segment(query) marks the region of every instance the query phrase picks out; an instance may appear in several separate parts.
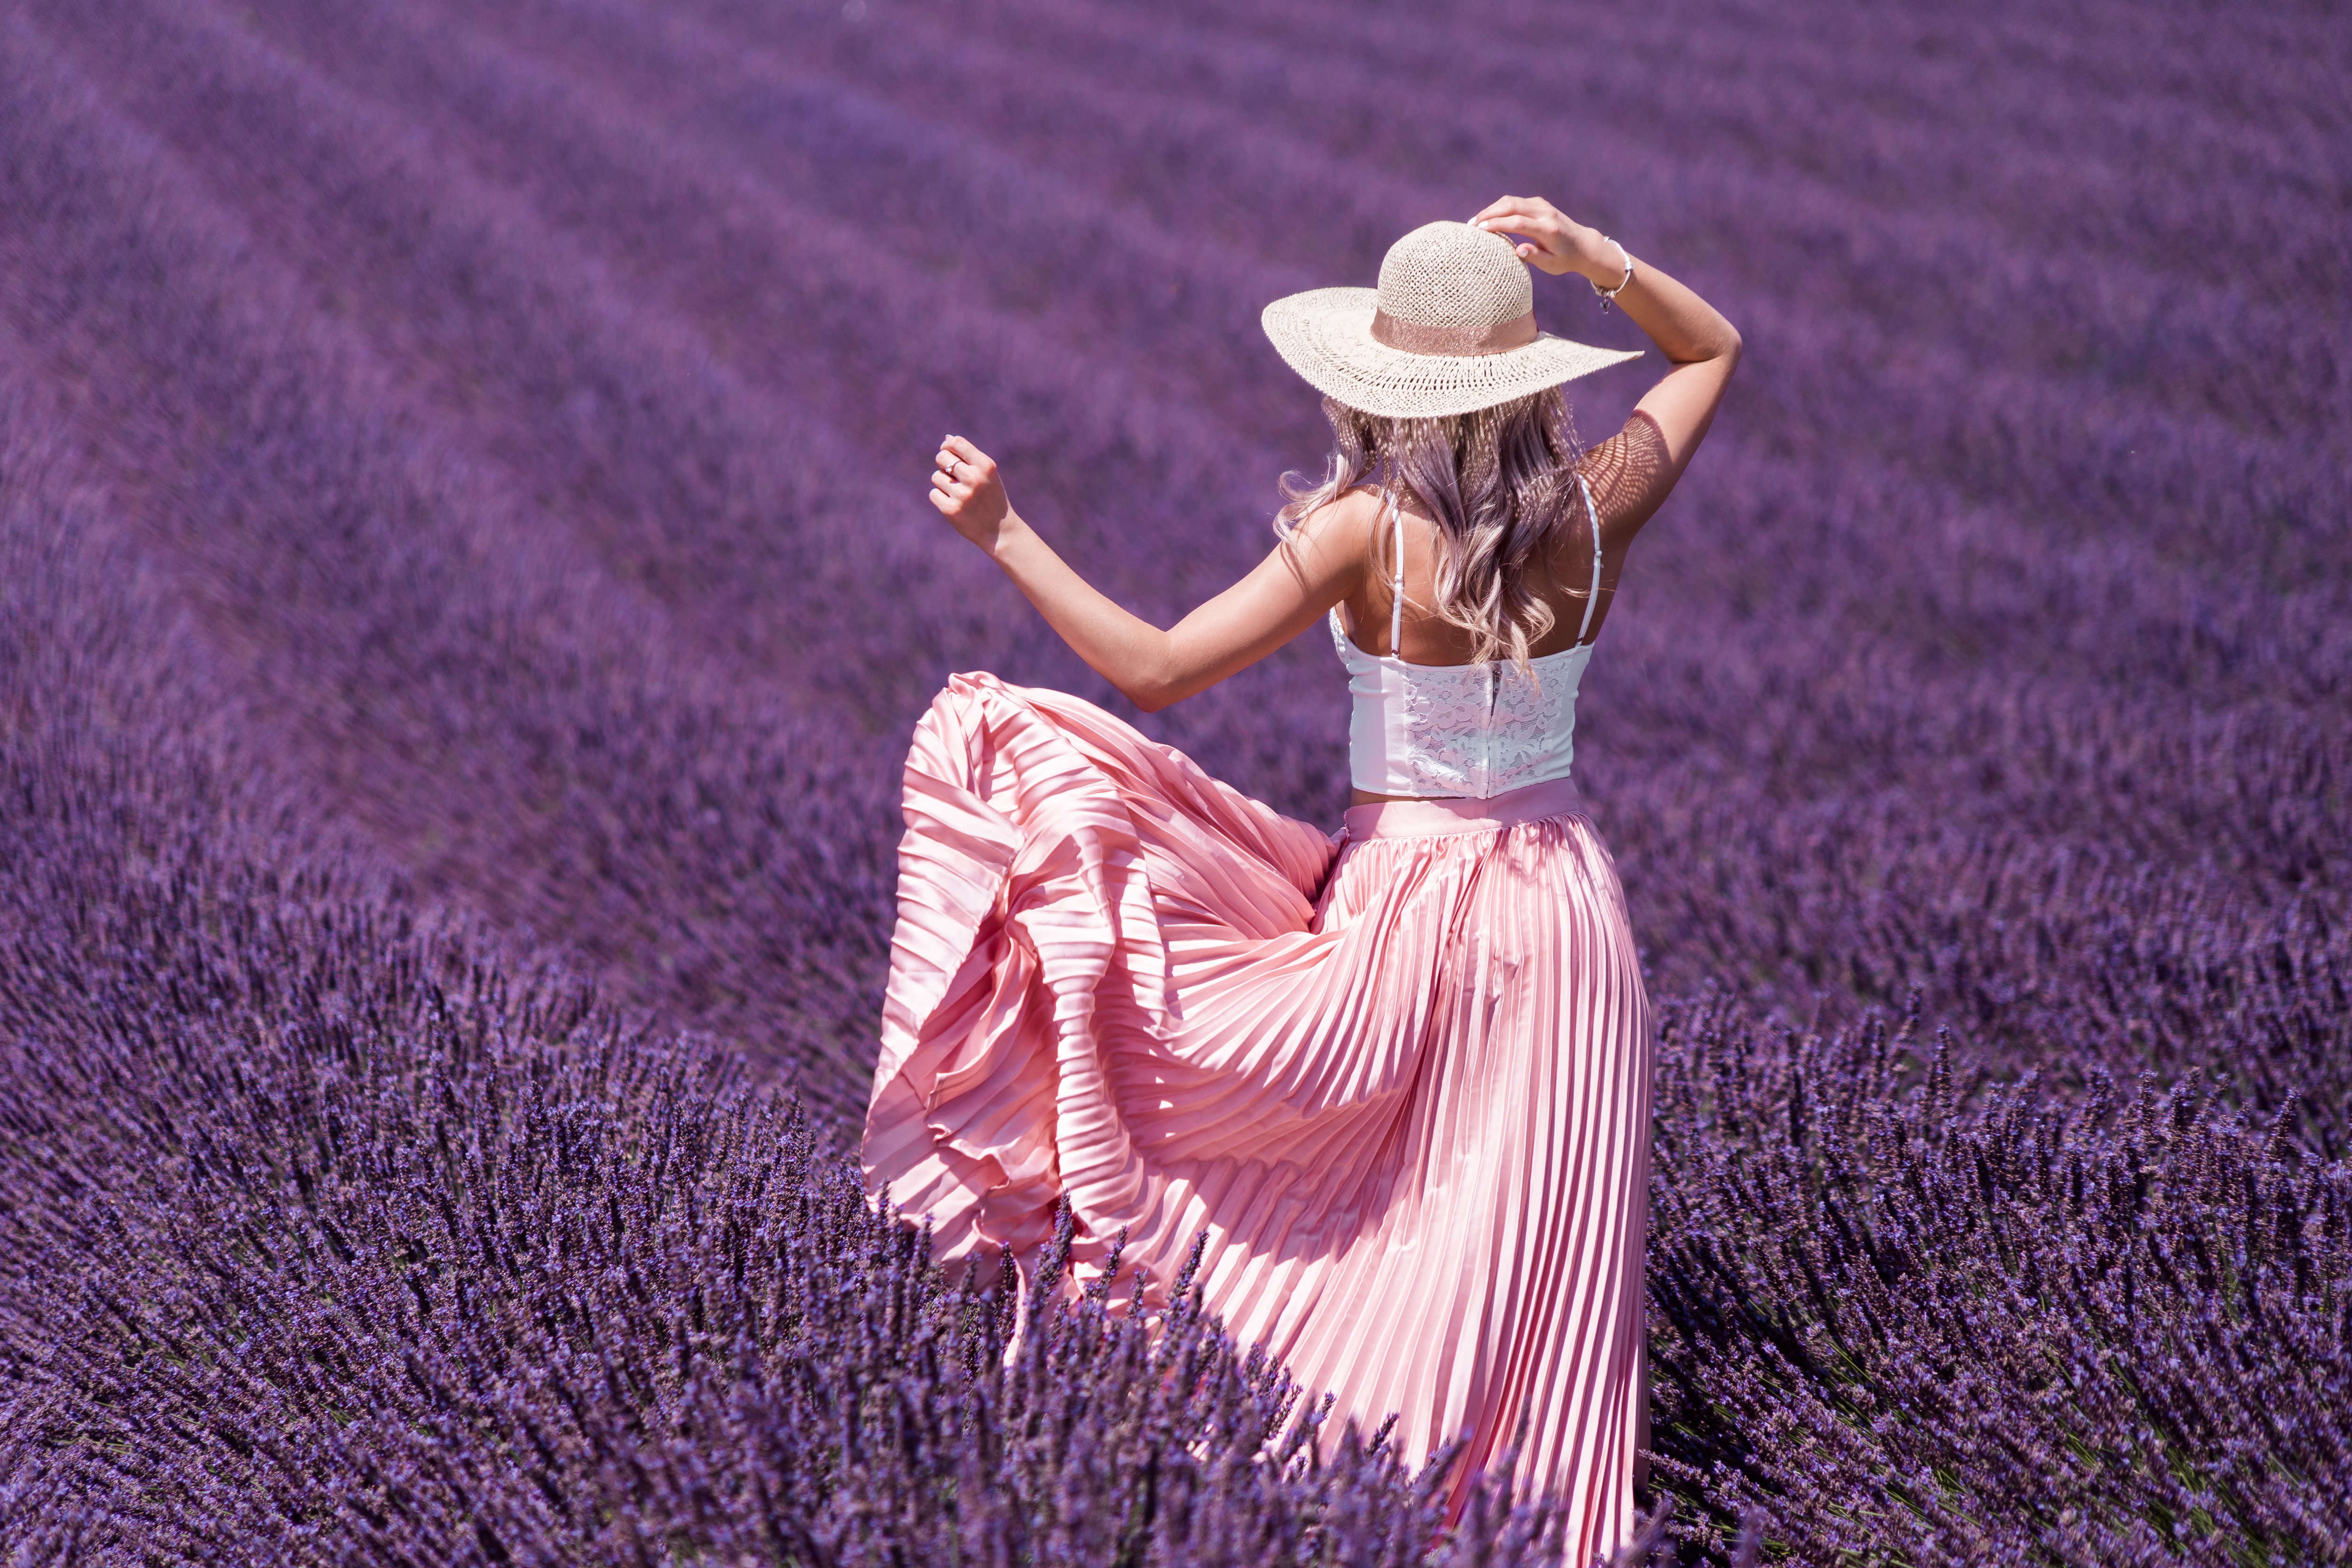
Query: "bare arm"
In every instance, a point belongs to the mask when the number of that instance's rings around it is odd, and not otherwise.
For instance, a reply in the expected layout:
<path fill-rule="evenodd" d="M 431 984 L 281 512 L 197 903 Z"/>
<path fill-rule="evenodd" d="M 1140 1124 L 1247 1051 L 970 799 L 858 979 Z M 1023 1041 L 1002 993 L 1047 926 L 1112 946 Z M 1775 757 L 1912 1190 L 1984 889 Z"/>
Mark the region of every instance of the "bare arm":
<path fill-rule="evenodd" d="M 1280 647 L 1358 587 L 1364 573 L 1375 503 L 1361 495 L 1342 498 L 1314 514 L 1245 577 L 1164 631 L 1128 611 L 1087 583 L 1012 510 L 995 464 L 971 441 L 949 436 L 935 458 L 929 499 L 962 536 L 989 554 L 1078 656 L 1144 710 L 1156 711 L 1232 676 Z"/>
<path fill-rule="evenodd" d="M 1613 542 L 1627 542 L 1667 498 L 1710 426 L 1740 355 L 1741 339 L 1733 325 L 1696 293 L 1647 261 L 1634 259 L 1633 278 L 1614 301 L 1658 346 L 1673 368 L 1641 400 L 1624 433 L 1612 440 L 1638 452 L 1621 452 L 1608 472 L 1619 480 L 1606 524 Z M 1541 199 L 1506 197 L 1492 204 L 1471 221 L 1478 226 L 1515 238 L 1520 258 L 1551 274 L 1578 273 L 1605 289 L 1615 288 L 1623 275 L 1624 258 L 1617 246 Z"/>

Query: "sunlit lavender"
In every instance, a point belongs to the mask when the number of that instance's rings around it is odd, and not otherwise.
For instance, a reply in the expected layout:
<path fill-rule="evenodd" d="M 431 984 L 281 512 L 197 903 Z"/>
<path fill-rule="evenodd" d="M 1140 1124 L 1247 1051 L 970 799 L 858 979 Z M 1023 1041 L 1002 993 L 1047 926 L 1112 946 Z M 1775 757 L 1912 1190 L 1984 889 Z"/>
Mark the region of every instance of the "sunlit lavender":
<path fill-rule="evenodd" d="M 1580 703 L 1579 772 L 1617 858 L 1663 1018 L 1651 1238 L 1652 1562 L 2270 1564 L 2352 1563 L 2352 53 L 2326 7 L 1949 6 L 1208 4 L 1156 8 L 1053 0 L 0 0 L 0 1544 L 9 1563 L 1470 1564 L 1559 1561 L 1544 1500 L 1490 1489 L 1449 1534 L 1431 1457 L 1286 1421 L 1301 1390 L 1184 1297 L 1156 1334 L 1127 1313 L 1133 1276 L 1065 1310 L 929 1266 L 920 1235 L 865 1202 L 853 1161 L 890 929 L 898 764 L 915 715 L 950 670 L 979 668 L 1100 700 L 1284 811 L 1333 824 L 1345 796 L 1343 677 L 1320 637 L 1158 717 L 1127 710 L 921 502 L 930 450 L 951 429 L 999 457 L 1018 503 L 1109 592 L 1165 620 L 1224 585 L 1270 544 L 1276 476 L 1322 456 L 1318 407 L 1257 332 L 1266 300 L 1371 273 L 1396 235 L 1508 193 L 1544 195 L 1691 280 L 1742 329 L 1744 368 L 1700 462 L 1640 544 Z M 1547 329 L 1638 347 L 1581 285 L 1538 280 Z M 1576 386 L 1579 431 L 1605 437 L 1646 384 L 1639 364 Z"/>

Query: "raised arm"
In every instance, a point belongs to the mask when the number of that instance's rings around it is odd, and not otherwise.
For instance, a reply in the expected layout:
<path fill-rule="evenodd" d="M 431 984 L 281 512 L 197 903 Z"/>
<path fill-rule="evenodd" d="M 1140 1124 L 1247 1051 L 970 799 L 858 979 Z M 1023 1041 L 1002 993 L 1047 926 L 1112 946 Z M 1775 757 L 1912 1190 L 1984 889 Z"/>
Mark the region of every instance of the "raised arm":
<path fill-rule="evenodd" d="M 1474 217 L 1474 225 L 1514 239 L 1522 260 L 1555 275 L 1575 272 L 1603 289 L 1616 289 L 1632 261 L 1632 277 L 1613 300 L 1657 345 L 1673 368 L 1640 401 L 1625 429 L 1594 451 L 1597 483 L 1612 545 L 1628 542 L 1671 492 L 1709 427 L 1740 354 L 1741 337 L 1728 321 L 1696 293 L 1646 260 L 1632 258 L 1597 230 L 1574 221 L 1545 200 L 1506 196 Z"/>
<path fill-rule="evenodd" d="M 1360 585 L 1377 503 L 1361 493 L 1342 498 L 1313 514 L 1243 579 L 1164 631 L 1126 610 L 1087 584 L 1013 510 L 995 464 L 970 440 L 950 436 L 935 458 L 929 499 L 962 536 L 990 555 L 1076 654 L 1141 709 L 1154 712 L 1237 673 L 1284 645 Z"/>

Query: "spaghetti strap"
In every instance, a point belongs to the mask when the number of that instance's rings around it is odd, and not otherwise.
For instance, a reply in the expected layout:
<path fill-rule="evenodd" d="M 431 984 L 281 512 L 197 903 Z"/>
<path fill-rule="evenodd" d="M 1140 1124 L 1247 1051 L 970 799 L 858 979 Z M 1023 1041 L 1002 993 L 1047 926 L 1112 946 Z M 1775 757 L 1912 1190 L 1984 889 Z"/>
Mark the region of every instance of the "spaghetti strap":
<path fill-rule="evenodd" d="M 1576 643 L 1582 644 L 1589 634 L 1601 585 L 1602 551 L 1597 512 L 1587 479 L 1580 472 L 1578 479 L 1587 509 L 1594 547 L 1592 581 L 1588 594 L 1586 607 Z"/>
<path fill-rule="evenodd" d="M 1392 584 L 1391 635 L 1389 654 L 1393 658 L 1402 659 L 1401 636 L 1402 609 L 1404 601 L 1403 521 L 1401 507 L 1392 494 L 1390 499 L 1390 509 L 1394 523 L 1395 570 Z"/>

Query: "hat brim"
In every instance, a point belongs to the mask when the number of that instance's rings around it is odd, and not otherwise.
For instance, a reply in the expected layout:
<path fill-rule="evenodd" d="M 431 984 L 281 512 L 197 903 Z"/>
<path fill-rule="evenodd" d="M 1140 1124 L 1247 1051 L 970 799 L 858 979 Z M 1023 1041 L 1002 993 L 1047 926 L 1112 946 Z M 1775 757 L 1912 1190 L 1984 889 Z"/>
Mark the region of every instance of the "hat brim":
<path fill-rule="evenodd" d="M 1310 290 L 1275 300 L 1262 312 L 1262 327 L 1284 360 L 1317 390 L 1364 413 L 1383 417 L 1433 417 L 1467 413 L 1549 389 L 1614 364 L 1641 357 L 1639 351 L 1612 351 L 1545 333 L 1522 347 L 1489 355 L 1435 355 L 1405 352 L 1380 342 L 1370 335 L 1379 300 L 1373 289 L 1340 287 Z"/>

